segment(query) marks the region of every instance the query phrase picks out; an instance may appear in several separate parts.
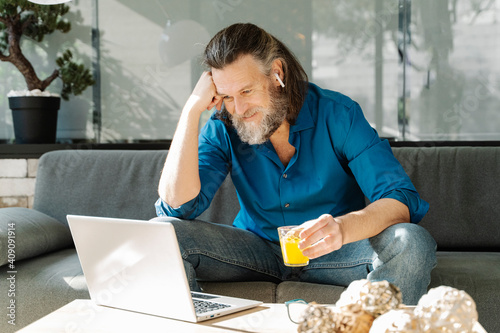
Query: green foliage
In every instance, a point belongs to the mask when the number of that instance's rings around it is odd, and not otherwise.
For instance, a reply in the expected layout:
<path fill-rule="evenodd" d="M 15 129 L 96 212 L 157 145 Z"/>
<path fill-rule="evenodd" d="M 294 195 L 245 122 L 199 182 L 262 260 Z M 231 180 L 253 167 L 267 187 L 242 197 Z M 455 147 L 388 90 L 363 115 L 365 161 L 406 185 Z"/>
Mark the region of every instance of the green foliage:
<path fill-rule="evenodd" d="M 5 26 L 1 21 L 0 23 L 0 53 L 4 54 L 7 52 L 5 52 L 8 48 L 8 34 L 6 30 Z"/>
<path fill-rule="evenodd" d="M 26 0 L 0 0 L 0 17 L 8 19 L 15 19 L 19 16 L 20 22 L 23 26 L 23 35 L 36 41 L 41 42 L 45 35 L 53 33 L 56 29 L 66 34 L 71 28 L 71 23 L 61 17 L 69 11 L 69 7 L 63 4 L 59 5 L 41 5 L 35 4 Z M 3 31 L 5 29 L 5 25 L 0 25 Z"/>
<path fill-rule="evenodd" d="M 61 96 L 63 99 L 68 100 L 69 98 L 69 94 L 79 95 L 89 86 L 93 85 L 95 82 L 89 70 L 85 68 L 82 64 L 78 64 L 72 61 L 72 54 L 70 50 L 66 50 L 66 51 L 62 56 L 57 58 L 56 62 L 59 67 L 59 76 L 63 82 L 63 86 Z"/>
<path fill-rule="evenodd" d="M 31 76 L 26 75 L 24 70 L 21 70 L 17 64 L 23 61 L 27 61 L 23 54 L 13 48 L 9 44 L 9 32 L 12 45 L 12 39 L 17 39 L 16 44 L 20 45 L 19 40 L 23 37 L 28 38 L 36 42 L 42 42 L 45 36 L 54 32 L 59 31 L 65 33 L 69 32 L 71 28 L 71 23 L 62 17 L 69 12 L 70 7 L 64 4 L 58 5 L 40 5 L 24 0 L 0 0 L 0 54 L 1 60 L 10 62 L 20 69 L 21 73 L 25 76 L 28 86 L 33 82 L 33 75 L 38 83 L 35 85 L 39 85 L 43 82 L 36 77 L 36 73 L 30 73 Z M 66 49 L 56 61 L 58 67 L 59 77 L 63 82 L 63 89 L 61 95 L 64 99 L 68 99 L 70 94 L 80 95 L 87 87 L 95 83 L 89 70 L 82 65 L 72 61 L 72 55 L 70 51 Z M 54 78 L 47 78 L 46 81 L 49 85 Z"/>

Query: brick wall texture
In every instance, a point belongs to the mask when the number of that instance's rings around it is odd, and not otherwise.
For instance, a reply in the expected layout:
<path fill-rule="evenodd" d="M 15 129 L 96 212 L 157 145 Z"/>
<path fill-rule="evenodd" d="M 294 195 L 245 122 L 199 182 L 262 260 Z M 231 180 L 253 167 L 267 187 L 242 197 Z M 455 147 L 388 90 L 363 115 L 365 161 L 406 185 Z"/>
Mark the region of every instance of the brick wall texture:
<path fill-rule="evenodd" d="M 36 173 L 38 163 L 38 159 L 0 159 L 0 208 L 5 207 L 21 207 L 32 208 L 35 185 Z"/>

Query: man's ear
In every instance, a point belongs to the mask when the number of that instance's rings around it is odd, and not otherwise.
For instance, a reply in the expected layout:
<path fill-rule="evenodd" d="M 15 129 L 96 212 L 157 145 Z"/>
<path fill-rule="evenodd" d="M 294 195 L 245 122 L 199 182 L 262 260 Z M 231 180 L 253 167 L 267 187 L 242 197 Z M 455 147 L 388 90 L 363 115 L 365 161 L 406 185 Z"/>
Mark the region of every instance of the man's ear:
<path fill-rule="evenodd" d="M 275 59 L 273 62 L 271 72 L 271 76 L 274 77 L 275 81 L 275 85 L 284 87 L 283 80 L 284 82 L 284 75 L 282 61 L 279 59 Z"/>
<path fill-rule="evenodd" d="M 278 73 L 275 73 L 275 76 L 277 80 L 282 88 L 285 88 L 285 84 L 284 83 L 281 79 Z"/>

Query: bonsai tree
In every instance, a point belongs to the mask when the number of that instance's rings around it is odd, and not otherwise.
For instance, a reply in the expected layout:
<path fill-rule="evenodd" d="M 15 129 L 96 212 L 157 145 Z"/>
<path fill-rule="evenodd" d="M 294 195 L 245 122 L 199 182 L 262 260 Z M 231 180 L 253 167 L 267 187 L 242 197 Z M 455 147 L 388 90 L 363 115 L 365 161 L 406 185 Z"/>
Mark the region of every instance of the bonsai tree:
<path fill-rule="evenodd" d="M 38 89 L 43 92 L 56 78 L 60 78 L 63 83 L 61 95 L 63 99 L 68 100 L 70 94 L 79 95 L 88 87 L 95 83 L 89 70 L 82 65 L 73 61 L 72 53 L 68 50 L 64 51 L 56 60 L 57 66 L 49 76 L 43 79 L 39 78 L 33 66 L 23 53 L 21 47 L 21 40 L 23 36 L 40 43 L 46 35 L 58 30 L 66 34 L 71 28 L 71 23 L 62 17 L 69 11 L 68 5 L 38 5 L 25 0 L 0 0 L 0 60 L 12 63 L 20 72 L 24 76 L 28 90 Z"/>

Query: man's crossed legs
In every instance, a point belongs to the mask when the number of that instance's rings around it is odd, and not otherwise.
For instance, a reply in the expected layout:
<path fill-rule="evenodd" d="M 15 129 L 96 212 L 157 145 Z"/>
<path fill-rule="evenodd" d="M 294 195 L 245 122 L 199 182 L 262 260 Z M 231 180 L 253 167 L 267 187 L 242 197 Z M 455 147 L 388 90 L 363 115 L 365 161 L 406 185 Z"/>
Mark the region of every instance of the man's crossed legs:
<path fill-rule="evenodd" d="M 387 280 L 400 288 L 403 295 L 403 302 L 408 305 L 416 305 L 421 296 L 426 293 L 430 280 L 430 273 L 436 262 L 436 243 L 427 231 L 418 225 L 407 223 L 396 224 L 388 228 L 378 235 L 369 239 L 347 244 L 340 249 L 316 259 L 310 260 L 309 265 L 301 268 L 292 268 L 284 265 L 279 244 L 263 239 L 251 232 L 230 226 L 205 222 L 197 220 L 184 220 L 167 217 L 161 217 L 153 220 L 170 222 L 174 225 L 190 286 L 192 290 L 200 290 L 197 281 L 268 281 L 277 283 L 289 280 L 344 286 L 348 286 L 353 280 L 366 279 L 373 281 Z"/>

